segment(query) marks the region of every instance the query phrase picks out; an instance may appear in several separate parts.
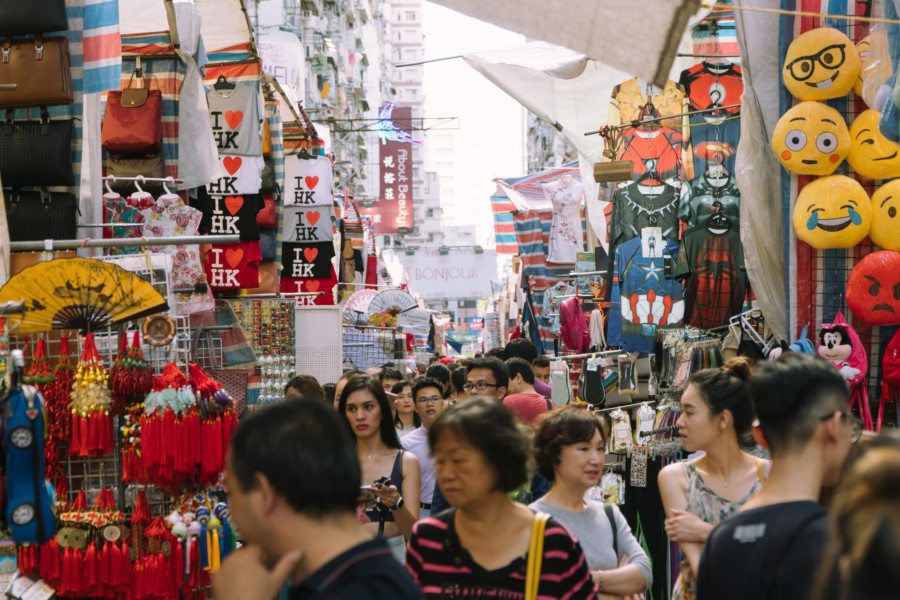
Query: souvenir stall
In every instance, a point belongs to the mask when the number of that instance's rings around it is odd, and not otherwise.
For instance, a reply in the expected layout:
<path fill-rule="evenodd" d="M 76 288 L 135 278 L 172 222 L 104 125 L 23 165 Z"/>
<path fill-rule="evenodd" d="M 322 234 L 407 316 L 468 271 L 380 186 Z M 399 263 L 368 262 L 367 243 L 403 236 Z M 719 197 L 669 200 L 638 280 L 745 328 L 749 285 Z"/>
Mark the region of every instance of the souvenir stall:
<path fill-rule="evenodd" d="M 6 524 L 0 589 L 31 598 L 125 597 L 148 598 L 207 597 L 210 577 L 237 543 L 220 483 L 229 436 L 241 413 L 278 397 L 300 360 L 319 351 L 296 344 L 295 330 L 326 327 L 328 315 L 305 308 L 335 312 L 337 226 L 330 165 L 312 121 L 261 68 L 242 0 L 192 2 L 112 0 L 99 2 L 48 0 L 4 14 L 0 27 L 10 59 L 0 71 L 0 104 L 8 121 L 0 133 L 0 176 L 12 255 L 10 277 L 0 289 L 5 314 L 0 317 L 0 366 L 8 375 L 12 427 L 6 429 Z M 340 356 L 329 370 L 314 372 L 325 381 L 338 379 Z"/>

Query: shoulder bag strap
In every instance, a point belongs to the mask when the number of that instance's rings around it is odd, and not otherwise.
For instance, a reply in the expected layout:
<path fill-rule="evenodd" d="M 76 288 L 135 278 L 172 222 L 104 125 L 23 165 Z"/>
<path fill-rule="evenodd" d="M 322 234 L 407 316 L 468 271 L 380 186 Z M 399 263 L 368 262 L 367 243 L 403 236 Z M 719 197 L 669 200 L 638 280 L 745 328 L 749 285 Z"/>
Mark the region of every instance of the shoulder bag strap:
<path fill-rule="evenodd" d="M 775 560 L 770 564 L 780 566 L 790 548 L 793 544 L 796 538 L 809 524 L 818 519 L 822 515 L 816 514 L 808 516 L 798 523 L 775 554 Z M 761 598 L 764 600 L 768 600 L 774 587 L 778 569 L 772 568 L 768 575 L 764 592 Z"/>
<path fill-rule="evenodd" d="M 756 463 L 758 478 L 761 483 L 765 482 L 765 474 L 763 465 L 762 460 L 757 457 L 756 459 Z"/>
<path fill-rule="evenodd" d="M 618 551 L 617 528 L 617 524 L 615 519 L 612 505 L 608 503 L 604 503 L 604 511 L 609 522 L 612 532 L 612 542 L 614 552 L 618 561 Z"/>
<path fill-rule="evenodd" d="M 534 515 L 532 523 L 532 530 L 529 549 L 527 559 L 528 563 L 527 566 L 525 590 L 525 600 L 536 600 L 538 594 L 542 564 L 544 533 L 549 515 L 539 512 Z"/>

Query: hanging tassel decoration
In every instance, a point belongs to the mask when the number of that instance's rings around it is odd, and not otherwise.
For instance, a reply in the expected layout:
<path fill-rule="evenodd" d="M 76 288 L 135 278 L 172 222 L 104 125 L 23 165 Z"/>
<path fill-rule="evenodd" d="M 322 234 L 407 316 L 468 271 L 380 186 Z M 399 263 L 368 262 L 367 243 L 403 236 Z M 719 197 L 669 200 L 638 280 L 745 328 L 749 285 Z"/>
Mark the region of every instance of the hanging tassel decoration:
<path fill-rule="evenodd" d="M 110 396 L 108 388 L 108 375 L 103 366 L 96 346 L 93 333 L 89 331 L 85 337 L 82 355 L 76 370 L 71 395 L 71 409 L 73 417 L 73 430 L 70 451 L 81 457 L 106 455 L 113 451 L 112 421 L 109 413 L 110 403 Z"/>

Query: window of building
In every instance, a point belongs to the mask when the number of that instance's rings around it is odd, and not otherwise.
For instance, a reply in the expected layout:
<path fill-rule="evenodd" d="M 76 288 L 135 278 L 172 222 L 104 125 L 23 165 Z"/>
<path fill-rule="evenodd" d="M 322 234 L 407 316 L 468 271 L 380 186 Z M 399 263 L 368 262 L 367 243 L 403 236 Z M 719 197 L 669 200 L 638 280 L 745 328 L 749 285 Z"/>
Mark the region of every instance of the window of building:
<path fill-rule="evenodd" d="M 434 216 L 434 209 L 428 208 L 430 209 L 426 209 L 426 217 L 431 218 Z"/>
<path fill-rule="evenodd" d="M 409 10 L 405 12 L 405 20 L 410 21 L 416 21 L 416 11 L 410 10 Z"/>
<path fill-rule="evenodd" d="M 429 233 L 427 236 L 427 241 L 429 242 L 433 242 L 434 240 L 434 235 L 433 233 Z"/>

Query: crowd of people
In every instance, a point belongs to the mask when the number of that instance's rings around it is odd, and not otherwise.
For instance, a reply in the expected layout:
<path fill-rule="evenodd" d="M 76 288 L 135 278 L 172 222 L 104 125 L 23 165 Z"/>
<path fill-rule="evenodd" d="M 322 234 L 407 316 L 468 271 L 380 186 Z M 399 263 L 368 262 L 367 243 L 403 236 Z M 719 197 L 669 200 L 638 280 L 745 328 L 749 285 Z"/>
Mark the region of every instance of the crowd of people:
<path fill-rule="evenodd" d="M 653 582 L 652 557 L 648 556 L 617 506 L 590 499 L 604 471 L 609 425 L 584 406 L 555 407 L 550 401 L 549 362 L 526 340 L 513 340 L 501 351 L 465 360 L 437 359 L 413 378 L 389 365 L 373 373 L 347 372 L 335 384 L 322 386 L 311 376 L 298 376 L 287 385 L 284 401 L 251 414 L 238 426 L 229 452 L 225 483 L 243 548 L 228 558 L 212 582 L 217 600 L 325 599 L 340 600 L 447 598 L 642 600 Z M 682 396 L 678 428 L 688 459 L 665 466 L 658 479 L 668 537 L 679 545 L 682 560 L 672 599 L 896 599 L 900 584 L 900 443 L 888 436 L 861 440 L 860 422 L 848 410 L 848 389 L 842 376 L 825 361 L 788 352 L 778 359 L 753 365 L 741 358 L 694 374 Z M 765 443 L 767 459 L 749 451 L 755 438 Z"/>

